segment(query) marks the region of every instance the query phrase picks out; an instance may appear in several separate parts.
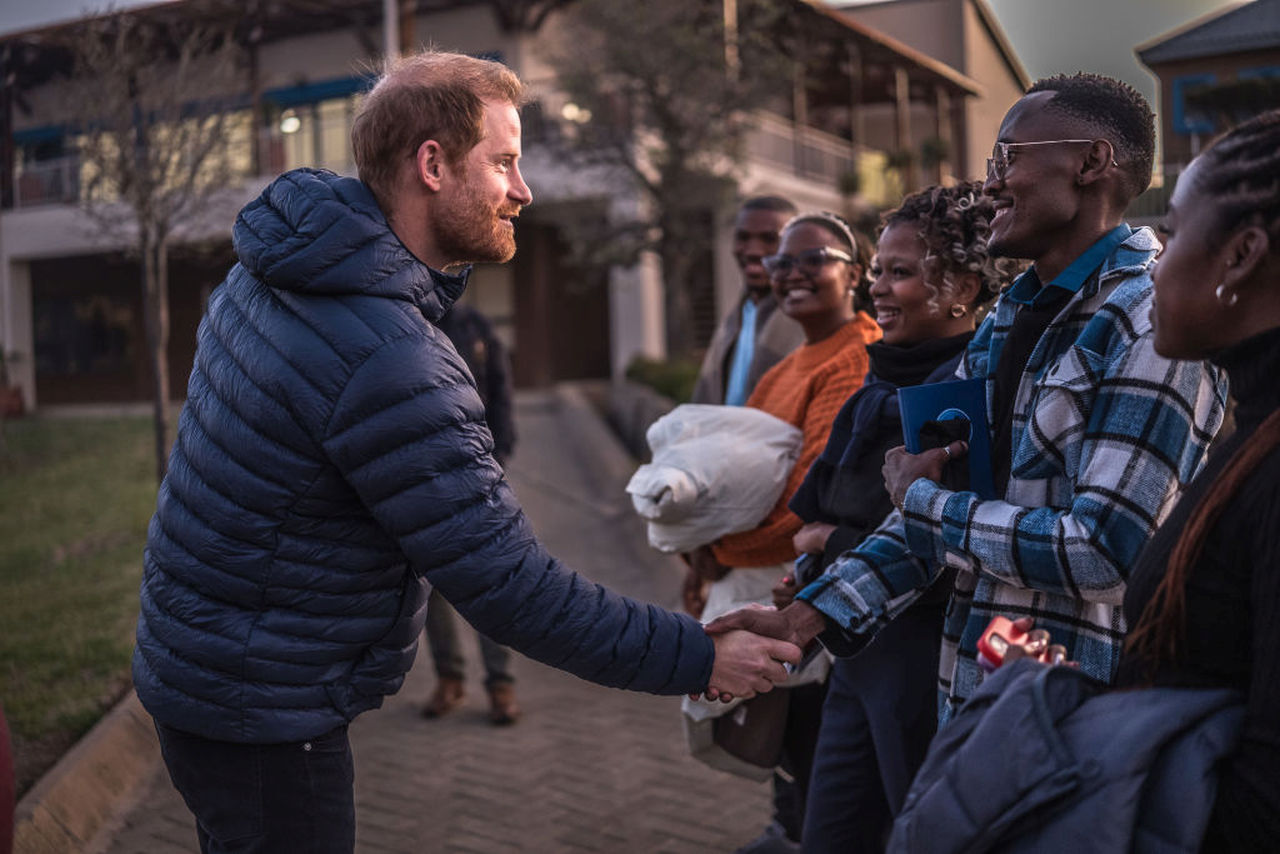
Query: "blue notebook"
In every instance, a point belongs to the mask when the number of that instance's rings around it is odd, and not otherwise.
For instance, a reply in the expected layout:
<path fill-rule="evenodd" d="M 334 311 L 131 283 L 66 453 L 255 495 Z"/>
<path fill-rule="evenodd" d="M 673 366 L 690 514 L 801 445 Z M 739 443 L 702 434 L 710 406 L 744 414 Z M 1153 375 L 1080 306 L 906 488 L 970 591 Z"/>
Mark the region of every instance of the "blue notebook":
<path fill-rule="evenodd" d="M 997 499 L 993 478 L 990 432 L 986 410 L 985 379 L 975 378 L 899 388 L 898 397 L 903 425 L 904 443 L 908 453 L 917 454 L 925 449 L 920 430 L 929 422 L 943 422 L 955 419 L 963 419 L 969 423 L 968 456 L 969 489 L 983 499 Z"/>

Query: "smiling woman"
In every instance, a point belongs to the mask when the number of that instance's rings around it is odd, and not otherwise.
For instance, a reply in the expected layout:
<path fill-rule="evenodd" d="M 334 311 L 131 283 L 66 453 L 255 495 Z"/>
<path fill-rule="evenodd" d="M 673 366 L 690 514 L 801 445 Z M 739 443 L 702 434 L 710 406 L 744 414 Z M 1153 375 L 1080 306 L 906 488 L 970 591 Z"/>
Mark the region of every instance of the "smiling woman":
<path fill-rule="evenodd" d="M 826 441 L 837 410 L 863 381 L 869 364 L 865 346 L 881 336 L 870 316 L 855 309 L 855 300 L 865 285 L 868 252 L 845 222 L 833 214 L 802 214 L 785 224 L 778 253 L 763 260 L 780 310 L 803 327 L 805 343 L 763 376 L 747 403 L 797 426 L 804 432 L 804 445 L 777 507 L 756 529 L 724 537 L 715 547 L 715 560 L 725 567 L 774 567 L 797 557 L 792 539 L 802 523 L 785 505 Z"/>
<path fill-rule="evenodd" d="M 826 441 L 837 410 L 862 381 L 868 368 L 867 345 L 881 336 L 871 317 L 855 309 L 855 301 L 865 286 L 868 252 L 846 223 L 834 214 L 818 213 L 795 216 L 783 228 L 778 253 L 762 260 L 780 311 L 803 328 L 805 343 L 767 372 L 757 384 L 746 405 L 760 409 L 801 429 L 803 445 L 775 507 L 755 529 L 723 537 L 716 545 L 696 551 L 688 584 L 698 584 L 699 578 L 719 578 L 732 571 L 735 575 L 725 584 L 744 598 L 768 601 L 772 587 L 789 569 L 797 554 L 792 539 L 802 522 L 786 505 Z M 792 840 L 798 840 L 822 692 L 822 685 L 808 684 L 786 690 L 788 706 L 782 765 L 795 782 L 775 778 L 775 785 L 787 793 L 774 792 L 778 810 L 775 820 Z M 717 593 L 713 588 L 709 610 Z"/>
<path fill-rule="evenodd" d="M 986 247 L 994 205 L 974 182 L 947 188 L 936 187 L 914 194 L 884 218 L 872 271 L 871 299 L 884 338 L 868 347 L 871 369 L 864 384 L 839 411 L 825 447 L 789 505 L 806 524 L 795 537 L 795 547 L 807 555 L 797 565 L 798 585 L 806 584 L 874 529 L 892 509 L 880 470 L 887 450 L 903 443 L 896 396 L 899 387 L 950 379 L 973 333 L 976 314 L 1014 270 L 1013 262 L 992 260 Z M 833 665 L 819 730 L 803 836 L 807 852 L 882 850 L 883 837 L 936 727 L 936 693 L 929 675 L 936 672 L 948 584 L 946 578 L 883 630 L 873 646 L 854 657 L 837 659 Z"/>

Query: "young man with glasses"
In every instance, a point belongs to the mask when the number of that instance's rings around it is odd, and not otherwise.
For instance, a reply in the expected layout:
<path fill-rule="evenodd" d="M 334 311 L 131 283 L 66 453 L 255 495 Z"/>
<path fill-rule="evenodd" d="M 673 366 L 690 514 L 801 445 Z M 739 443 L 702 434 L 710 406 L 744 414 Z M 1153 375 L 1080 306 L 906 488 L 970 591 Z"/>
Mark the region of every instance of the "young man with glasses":
<path fill-rule="evenodd" d="M 943 465 L 966 451 L 963 441 L 912 456 L 899 447 L 886 454 L 885 483 L 896 508 L 875 533 L 841 558 L 781 612 L 740 612 L 710 629 L 748 626 L 805 644 L 817 635 L 835 652 L 850 653 L 903 610 L 949 566 L 957 570 L 939 666 L 940 715 L 944 723 L 981 681 L 975 643 L 993 616 L 1030 617 L 1090 675 L 1109 681 L 1115 672 L 1125 628 L 1120 606 L 1132 562 L 1180 488 L 1195 473 L 1222 418 L 1226 387 L 1217 370 L 1201 362 L 1175 362 L 1157 356 L 1152 346 L 1150 273 L 1160 246 L 1150 229 L 1132 229 L 1122 221 L 1125 208 L 1150 182 L 1155 126 L 1147 101 L 1129 86 L 1102 76 L 1083 74 L 1042 79 L 1008 112 L 1001 126 L 983 191 L 995 201 L 988 247 L 993 255 L 1033 260 L 1034 264 L 1005 291 L 970 345 L 958 374 L 984 378 L 992 437 L 995 500 L 940 486 Z"/>

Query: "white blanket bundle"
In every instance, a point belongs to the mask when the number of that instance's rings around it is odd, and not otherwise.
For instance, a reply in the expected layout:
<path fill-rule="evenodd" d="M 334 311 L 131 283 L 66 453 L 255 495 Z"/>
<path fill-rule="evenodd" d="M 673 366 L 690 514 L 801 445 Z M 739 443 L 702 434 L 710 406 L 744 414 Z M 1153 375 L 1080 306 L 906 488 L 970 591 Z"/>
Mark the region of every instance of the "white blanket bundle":
<path fill-rule="evenodd" d="M 750 530 L 761 522 L 777 502 L 801 448 L 803 437 L 799 428 L 760 410 L 746 407 L 683 404 L 651 425 L 646 434 L 654 461 L 639 468 L 626 486 L 637 512 L 648 521 L 649 544 L 663 552 L 683 552 L 708 544 L 727 534 Z"/>

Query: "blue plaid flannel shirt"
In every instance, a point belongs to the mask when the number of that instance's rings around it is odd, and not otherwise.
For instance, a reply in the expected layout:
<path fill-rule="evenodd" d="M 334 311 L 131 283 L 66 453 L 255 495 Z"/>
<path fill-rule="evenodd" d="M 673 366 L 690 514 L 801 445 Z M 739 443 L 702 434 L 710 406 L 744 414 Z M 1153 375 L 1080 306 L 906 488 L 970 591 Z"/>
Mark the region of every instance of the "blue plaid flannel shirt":
<path fill-rule="evenodd" d="M 972 492 L 951 492 L 926 479 L 917 480 L 907 491 L 902 512 L 895 510 L 864 542 L 842 556 L 798 595 L 829 618 L 822 640 L 836 655 L 854 649 L 853 635 L 872 634 L 912 603 L 946 566 L 957 568 L 956 579 L 946 616 L 939 672 L 939 718 L 945 722 L 983 678 L 975 659 L 976 642 L 993 616 L 1032 617 L 1087 673 L 1109 682 L 1116 670 L 1125 628 L 1121 605 L 1129 571 L 1143 545 L 1170 508 L 1178 490 L 1201 467 L 1208 444 L 1222 423 L 1226 394 L 1226 376 L 1206 362 L 1173 362 L 1154 353 L 1149 315 L 1152 296 L 1151 269 L 1160 244 L 1148 228 L 1127 233 L 1094 274 L 1083 280 L 1034 348 L 1015 396 L 1011 475 L 1004 500 L 981 500 Z M 1016 284 L 1002 296 L 975 336 L 956 375 L 985 378 L 989 412 L 996 364 L 1017 309 Z"/>

